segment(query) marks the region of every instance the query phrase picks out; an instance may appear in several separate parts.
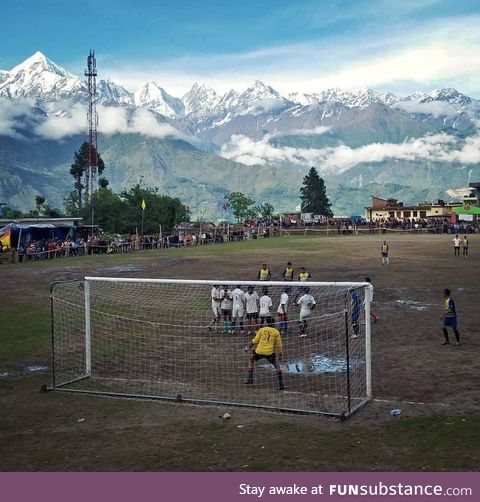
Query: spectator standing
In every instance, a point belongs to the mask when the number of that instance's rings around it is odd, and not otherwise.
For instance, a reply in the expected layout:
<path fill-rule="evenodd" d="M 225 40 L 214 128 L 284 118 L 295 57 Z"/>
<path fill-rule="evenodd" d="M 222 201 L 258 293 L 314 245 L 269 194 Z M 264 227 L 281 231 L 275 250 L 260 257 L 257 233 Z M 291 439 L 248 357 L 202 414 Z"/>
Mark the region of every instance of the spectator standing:
<path fill-rule="evenodd" d="M 460 250 L 461 240 L 458 235 L 457 233 L 452 241 L 454 249 L 454 255 L 455 257 L 459 257 L 460 255 Z"/>

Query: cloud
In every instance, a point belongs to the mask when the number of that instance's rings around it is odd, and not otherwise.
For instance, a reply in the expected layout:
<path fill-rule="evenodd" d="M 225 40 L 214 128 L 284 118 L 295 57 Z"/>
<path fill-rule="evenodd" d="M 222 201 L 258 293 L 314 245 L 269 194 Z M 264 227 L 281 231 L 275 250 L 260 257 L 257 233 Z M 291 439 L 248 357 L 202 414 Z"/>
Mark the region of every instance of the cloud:
<path fill-rule="evenodd" d="M 271 138 L 276 137 L 290 136 L 294 135 L 299 136 L 307 136 L 320 135 L 327 132 L 332 128 L 329 126 L 317 126 L 310 129 L 293 129 L 286 131 L 269 133 L 271 134 L 267 135 Z"/>
<path fill-rule="evenodd" d="M 151 137 L 159 138 L 172 137 L 189 141 L 190 139 L 187 135 L 182 133 L 169 123 L 158 121 L 156 115 L 151 111 L 139 108 L 133 110 L 117 107 L 109 107 L 101 105 L 96 108 L 100 118 L 98 126 L 99 133 L 108 134 L 122 133 L 127 134 L 140 134 Z M 47 139 L 58 140 L 77 134 L 86 134 L 88 130 L 87 125 L 87 119 L 86 106 L 78 103 L 74 104 L 66 102 L 57 102 L 46 105 L 47 115 L 36 124 L 34 131 L 37 135 Z M 6 108 L 10 113 L 3 113 L 4 121 L 0 110 L 0 133 L 7 134 L 15 131 L 15 125 L 20 114 L 12 115 L 10 108 Z"/>
<path fill-rule="evenodd" d="M 376 163 L 391 159 L 411 161 L 456 162 L 463 164 L 470 164 L 480 162 L 480 134 L 470 137 L 463 141 L 451 135 L 441 133 L 410 140 L 401 144 L 391 143 L 374 143 L 355 148 L 344 145 L 319 149 L 311 149 L 290 147 L 278 147 L 270 144 L 268 134 L 258 142 L 242 135 L 233 135 L 228 142 L 222 146 L 221 153 L 223 157 L 250 165 L 269 165 L 291 164 L 305 166 L 315 166 L 324 174 L 339 174 L 360 163 Z"/>
<path fill-rule="evenodd" d="M 454 116 L 457 112 L 456 108 L 451 104 L 447 102 L 437 101 L 425 102 L 407 101 L 403 101 L 395 104 L 392 106 L 395 108 L 401 109 L 409 113 L 429 114 L 436 118 L 444 116 L 447 117 Z"/>
<path fill-rule="evenodd" d="M 22 134 L 16 129 L 18 129 L 17 125 L 20 125 L 20 121 L 30 117 L 33 105 L 33 100 L 20 98 L 13 101 L 14 100 L 0 98 L 0 135 L 4 135 L 16 138 L 23 138 Z"/>
<path fill-rule="evenodd" d="M 50 107 L 50 113 L 42 122 L 35 127 L 35 133 L 44 138 L 55 140 L 60 140 L 60 139 L 84 132 L 86 132 L 86 116 L 85 107 L 79 104 L 74 105 L 69 107 L 67 111 L 56 110 L 52 107 Z"/>

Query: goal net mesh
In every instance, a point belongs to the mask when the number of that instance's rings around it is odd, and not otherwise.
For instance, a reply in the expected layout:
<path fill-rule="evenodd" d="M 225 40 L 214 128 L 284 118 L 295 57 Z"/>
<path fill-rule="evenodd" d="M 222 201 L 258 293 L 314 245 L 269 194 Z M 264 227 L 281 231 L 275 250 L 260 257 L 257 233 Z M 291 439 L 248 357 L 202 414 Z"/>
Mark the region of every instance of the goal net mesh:
<path fill-rule="evenodd" d="M 365 316 L 365 283 L 310 283 L 182 281 L 98 278 L 52 283 L 52 304 L 53 388 L 64 390 L 266 408 L 279 410 L 347 416 L 368 401 L 369 343 L 369 318 Z M 265 295 L 271 299 L 269 314 L 275 327 L 282 331 L 283 356 L 277 369 L 265 357 L 250 364 L 253 350 L 245 351 L 261 324 L 269 321 L 265 311 L 255 320 L 252 296 L 258 306 L 255 291 L 261 301 Z M 242 301 L 243 309 L 237 308 L 238 295 L 230 304 L 218 301 L 238 289 L 245 293 L 250 290 L 253 295 Z M 281 320 L 278 312 L 281 296 L 287 293 L 287 320 Z M 233 307 L 235 318 L 230 319 L 230 309 L 225 307 Z M 211 295 L 214 284 L 219 285 L 218 291 Z"/>

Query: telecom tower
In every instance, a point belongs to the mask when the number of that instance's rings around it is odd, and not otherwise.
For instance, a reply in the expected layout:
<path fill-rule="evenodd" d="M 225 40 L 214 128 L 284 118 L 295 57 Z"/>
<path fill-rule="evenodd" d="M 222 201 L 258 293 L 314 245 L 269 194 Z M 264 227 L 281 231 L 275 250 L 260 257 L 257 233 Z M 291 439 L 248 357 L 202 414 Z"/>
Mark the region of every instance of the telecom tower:
<path fill-rule="evenodd" d="M 87 67 L 84 74 L 88 79 L 88 108 L 87 115 L 89 127 L 88 152 L 87 187 L 86 185 L 87 195 L 87 200 L 91 200 L 93 194 L 97 188 L 98 161 L 97 138 L 98 115 L 96 109 L 96 78 L 97 74 L 95 52 L 90 50 L 87 60 Z"/>

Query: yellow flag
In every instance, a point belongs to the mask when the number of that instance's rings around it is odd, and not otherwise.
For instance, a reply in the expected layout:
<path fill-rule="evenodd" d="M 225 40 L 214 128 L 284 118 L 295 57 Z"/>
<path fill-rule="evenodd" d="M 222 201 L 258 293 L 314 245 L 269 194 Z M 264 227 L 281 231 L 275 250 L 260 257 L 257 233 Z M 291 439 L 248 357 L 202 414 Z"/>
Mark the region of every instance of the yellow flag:
<path fill-rule="evenodd" d="M 142 201 L 141 206 L 142 210 L 145 210 L 146 206 L 145 200 L 143 198 Z"/>

